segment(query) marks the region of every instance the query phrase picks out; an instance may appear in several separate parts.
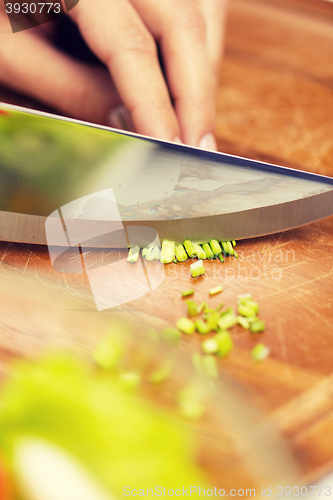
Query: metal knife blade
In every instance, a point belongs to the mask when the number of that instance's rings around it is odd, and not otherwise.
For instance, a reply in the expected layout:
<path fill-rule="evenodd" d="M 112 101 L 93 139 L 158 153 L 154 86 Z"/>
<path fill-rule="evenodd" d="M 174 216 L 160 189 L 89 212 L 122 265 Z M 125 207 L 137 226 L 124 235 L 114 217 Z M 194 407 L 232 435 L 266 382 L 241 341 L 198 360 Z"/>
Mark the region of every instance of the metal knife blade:
<path fill-rule="evenodd" d="M 0 240 L 30 243 L 46 244 L 45 221 L 52 212 L 86 196 L 112 188 L 123 226 L 147 226 L 156 229 L 160 239 L 170 239 L 181 242 L 185 239 L 202 242 L 215 238 L 222 240 L 240 239 L 269 234 L 303 225 L 333 214 L 333 178 L 327 177 L 238 157 L 167 142 L 92 124 L 0 103 Z M 86 217 L 84 212 L 78 213 L 73 218 L 87 218 L 87 225 L 105 224 L 105 219 Z M 111 246 L 101 239 L 97 246 Z M 64 238 L 59 236 L 59 246 Z"/>

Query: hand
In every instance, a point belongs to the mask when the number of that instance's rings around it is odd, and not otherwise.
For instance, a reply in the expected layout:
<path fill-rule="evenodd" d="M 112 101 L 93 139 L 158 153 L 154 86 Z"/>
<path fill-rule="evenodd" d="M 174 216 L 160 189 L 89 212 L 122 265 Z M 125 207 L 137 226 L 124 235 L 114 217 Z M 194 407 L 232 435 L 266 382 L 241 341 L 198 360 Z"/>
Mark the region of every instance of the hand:
<path fill-rule="evenodd" d="M 0 81 L 17 89 L 26 92 L 58 108 L 67 115 L 99 123 L 109 124 L 114 115 L 111 111 L 122 103 L 128 109 L 137 132 L 168 140 L 180 139 L 185 143 L 212 149 L 216 147 L 213 135 L 215 124 L 215 95 L 217 68 L 222 49 L 223 31 L 226 0 L 115 0 L 82 0 L 69 14 L 77 24 L 83 37 L 92 50 L 104 63 L 108 71 L 91 67 L 74 60 L 56 50 L 50 43 L 33 33 L 33 29 L 26 32 L 5 35 L 0 33 Z M 156 42 L 159 46 L 165 72 L 164 76 L 159 63 Z M 0 26 L 9 21 L 3 12 Z"/>

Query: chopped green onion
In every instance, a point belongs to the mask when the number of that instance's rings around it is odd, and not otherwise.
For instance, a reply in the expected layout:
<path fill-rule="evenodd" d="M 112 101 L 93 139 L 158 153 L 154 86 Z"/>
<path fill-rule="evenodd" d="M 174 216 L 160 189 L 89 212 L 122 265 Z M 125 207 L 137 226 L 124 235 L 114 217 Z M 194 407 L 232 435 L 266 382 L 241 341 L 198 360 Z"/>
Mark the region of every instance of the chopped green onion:
<path fill-rule="evenodd" d="M 175 246 L 175 253 L 176 257 L 179 262 L 183 262 L 187 260 L 188 258 L 188 256 L 182 244 L 179 244 Z"/>
<path fill-rule="evenodd" d="M 209 326 L 207 324 L 204 320 L 197 320 L 195 323 L 196 329 L 199 333 L 203 335 L 207 334 L 210 330 Z"/>
<path fill-rule="evenodd" d="M 111 334 L 102 339 L 103 340 L 99 343 L 94 352 L 93 357 L 97 365 L 105 370 L 109 370 L 117 366 L 120 360 L 123 355 L 123 347 L 120 341 Z"/>
<path fill-rule="evenodd" d="M 203 261 L 201 260 L 198 261 L 190 265 L 190 271 L 193 278 L 197 277 L 204 274 L 205 273 L 205 269 L 203 265 Z"/>
<path fill-rule="evenodd" d="M 218 286 L 209 290 L 209 294 L 212 295 L 222 292 L 223 289 L 222 286 Z"/>
<path fill-rule="evenodd" d="M 175 257 L 175 243 L 174 241 L 164 240 L 162 244 L 162 248 L 160 261 L 164 264 L 171 263 Z"/>
<path fill-rule="evenodd" d="M 202 246 L 203 249 L 206 255 L 206 258 L 209 259 L 214 259 L 214 254 L 208 243 L 204 243 Z"/>
<path fill-rule="evenodd" d="M 219 346 L 218 353 L 217 353 L 220 357 L 224 357 L 227 356 L 232 349 L 233 347 L 233 341 L 231 336 L 229 332 L 226 331 L 222 331 L 213 337 L 217 342 Z"/>
<path fill-rule="evenodd" d="M 204 373 L 207 377 L 217 379 L 218 377 L 218 370 L 217 366 L 216 359 L 213 355 L 204 355 L 206 356 L 202 356 L 202 366 Z"/>
<path fill-rule="evenodd" d="M 232 245 L 230 241 L 223 241 L 225 242 L 221 242 L 222 247 L 224 255 L 232 255 L 234 254 L 234 250 Z"/>
<path fill-rule="evenodd" d="M 236 324 L 237 322 L 237 318 L 235 314 L 232 310 L 230 310 L 223 313 L 223 314 L 220 318 L 217 323 L 221 330 L 226 330 L 230 328 Z"/>
<path fill-rule="evenodd" d="M 201 354 L 197 352 L 194 352 L 192 356 L 192 362 L 196 375 L 201 376 L 203 375 L 202 358 Z"/>
<path fill-rule="evenodd" d="M 136 246 L 131 247 L 128 254 L 127 261 L 131 263 L 136 263 L 138 259 L 140 251 L 140 247 L 136 245 Z"/>
<path fill-rule="evenodd" d="M 253 309 L 254 314 L 258 314 L 259 312 L 259 308 L 258 303 L 252 300 L 249 300 L 244 304 L 247 305 L 245 306 Z"/>
<path fill-rule="evenodd" d="M 181 334 L 179 330 L 175 328 L 167 327 L 161 332 L 161 336 L 163 339 L 177 343 L 181 337 Z"/>
<path fill-rule="evenodd" d="M 145 257 L 147 261 L 153 261 L 155 257 L 154 251 L 155 247 L 155 245 L 152 245 L 147 247 L 147 251 Z"/>
<path fill-rule="evenodd" d="M 224 258 L 221 252 L 218 256 L 219 260 L 223 263 L 224 262 Z"/>
<path fill-rule="evenodd" d="M 175 258 L 171 261 L 175 264 L 178 264 L 178 262 L 176 258 Z"/>
<path fill-rule="evenodd" d="M 192 242 L 196 255 L 199 259 L 203 259 L 204 260 L 206 259 L 206 255 L 204 251 L 200 245 L 194 242 Z"/>
<path fill-rule="evenodd" d="M 218 324 L 220 316 L 220 315 L 217 311 L 213 310 L 212 311 L 212 312 L 207 314 L 205 317 L 208 326 L 210 331 L 214 330 L 218 330 Z"/>
<path fill-rule="evenodd" d="M 178 320 L 176 325 L 178 329 L 184 333 L 189 335 L 194 333 L 195 329 L 195 323 L 191 320 L 189 318 L 183 317 Z"/>
<path fill-rule="evenodd" d="M 196 420 L 200 419 L 203 415 L 205 413 L 206 409 L 204 405 L 196 401 L 186 400 L 180 402 L 180 414 L 184 417 L 191 420 Z"/>
<path fill-rule="evenodd" d="M 221 254 L 222 250 L 220 245 L 217 240 L 213 239 L 210 242 L 210 246 L 214 254 L 217 256 L 220 254 Z"/>
<path fill-rule="evenodd" d="M 255 346 L 251 352 L 251 357 L 256 361 L 261 361 L 265 359 L 269 356 L 270 350 L 268 347 L 261 343 Z"/>
<path fill-rule="evenodd" d="M 238 306 L 238 313 L 243 316 L 247 317 L 251 317 L 255 315 L 256 313 L 256 312 L 253 308 L 248 306 L 248 302 L 244 304 L 240 303 Z"/>
<path fill-rule="evenodd" d="M 142 249 L 142 257 L 145 258 L 147 251 L 147 247 L 146 247 Z"/>
<path fill-rule="evenodd" d="M 248 329 L 250 328 L 250 324 L 247 318 L 246 318 L 242 316 L 237 316 L 237 320 L 238 324 L 240 324 L 244 329 Z"/>
<path fill-rule="evenodd" d="M 154 260 L 156 260 L 160 261 L 161 253 L 161 249 L 156 245 L 155 244 L 154 251 Z"/>
<path fill-rule="evenodd" d="M 196 254 L 193 243 L 189 240 L 185 240 L 183 244 L 187 253 L 190 258 L 192 258 L 196 257 Z"/>
<path fill-rule="evenodd" d="M 208 302 L 204 301 L 198 306 L 198 314 L 202 314 L 200 313 L 205 309 L 203 308 L 207 307 L 207 303 Z"/>
<path fill-rule="evenodd" d="M 123 388 L 128 390 L 132 390 L 137 388 L 141 380 L 141 376 L 137 373 L 133 372 L 123 372 L 118 375 L 118 381 Z"/>
<path fill-rule="evenodd" d="M 234 248 L 236 245 L 236 241 L 234 240 L 232 240 L 232 244 Z"/>
<path fill-rule="evenodd" d="M 221 302 L 218 307 L 215 308 L 215 312 L 216 310 L 217 312 L 221 310 L 220 309 L 225 305 L 223 304 L 225 303 Z"/>
<path fill-rule="evenodd" d="M 197 304 L 193 301 L 188 299 L 187 301 L 186 299 L 186 303 L 188 307 L 188 312 L 189 316 L 194 316 L 198 315 L 198 308 Z"/>
<path fill-rule="evenodd" d="M 264 321 L 260 320 L 256 320 L 258 321 L 251 322 L 250 327 L 250 331 L 253 333 L 259 333 L 265 330 L 265 325 Z"/>
<path fill-rule="evenodd" d="M 252 295 L 249 293 L 244 293 L 246 294 L 241 294 L 237 296 L 239 302 L 242 303 L 246 303 L 248 301 L 252 301 Z"/>
<path fill-rule="evenodd" d="M 207 339 L 202 343 L 202 347 L 203 351 L 207 354 L 214 354 L 218 352 L 219 350 L 219 343 L 213 338 L 209 339 Z"/>
<path fill-rule="evenodd" d="M 183 297 L 189 296 L 193 294 L 194 294 L 194 289 L 190 289 L 183 291 L 182 294 Z"/>
<path fill-rule="evenodd" d="M 159 384 L 163 382 L 169 378 L 170 374 L 170 368 L 169 366 L 165 366 L 157 369 L 149 376 L 149 382 L 153 383 L 154 384 Z"/>
<path fill-rule="evenodd" d="M 239 257 L 238 253 L 235 251 L 234 250 L 233 255 L 236 259 L 237 258 Z"/>

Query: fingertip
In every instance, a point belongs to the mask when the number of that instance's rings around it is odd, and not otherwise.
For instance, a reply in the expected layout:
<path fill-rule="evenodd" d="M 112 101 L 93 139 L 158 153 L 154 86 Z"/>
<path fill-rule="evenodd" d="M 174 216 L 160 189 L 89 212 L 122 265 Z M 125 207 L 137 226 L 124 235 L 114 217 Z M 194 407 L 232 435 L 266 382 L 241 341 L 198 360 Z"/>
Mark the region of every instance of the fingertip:
<path fill-rule="evenodd" d="M 214 151 L 218 151 L 216 140 L 213 134 L 212 133 L 208 133 L 204 135 L 199 142 L 199 146 L 198 147 L 205 150 Z"/>

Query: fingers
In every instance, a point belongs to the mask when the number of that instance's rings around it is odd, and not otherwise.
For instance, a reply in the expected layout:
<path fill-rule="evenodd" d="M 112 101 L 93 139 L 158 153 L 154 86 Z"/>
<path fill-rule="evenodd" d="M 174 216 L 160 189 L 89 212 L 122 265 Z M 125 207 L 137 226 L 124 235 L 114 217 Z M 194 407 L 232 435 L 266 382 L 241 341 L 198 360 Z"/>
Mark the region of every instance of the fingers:
<path fill-rule="evenodd" d="M 207 52 L 206 37 L 206 26 L 205 19 L 196 0 L 170 0 L 166 2 L 157 2 L 153 0 L 131 0 L 149 29 L 153 33 L 160 45 L 166 70 L 167 80 L 181 128 L 181 137 L 184 143 L 209 149 L 217 149 L 214 136 L 216 108 L 215 97 L 215 82 L 213 66 Z"/>
<path fill-rule="evenodd" d="M 227 14 L 228 0 L 198 0 L 200 8 L 205 20 L 206 28 L 206 45 L 209 57 L 212 64 L 215 75 L 217 75 L 224 49 L 224 45 L 226 21 Z"/>
<path fill-rule="evenodd" d="M 130 112 L 136 131 L 140 133 L 168 140 L 173 140 L 178 137 L 180 133 L 177 118 L 171 102 L 167 86 L 159 64 L 155 41 L 137 13 L 127 0 L 93 0 L 81 0 L 71 15 L 78 24 L 82 35 L 94 53 L 107 65 L 122 102 Z"/>
<path fill-rule="evenodd" d="M 25 33 L 7 34 L 2 33 L 0 49 L 0 82 L 17 90 L 29 94 L 66 114 L 80 119 L 104 124 L 108 123 L 109 115 L 114 106 L 121 104 L 107 71 L 96 69 L 75 61 L 58 51 L 46 42 L 43 38 L 24 32 Z M 0 33 L 2 27 L 6 27 L 7 17 L 0 12 Z"/>

